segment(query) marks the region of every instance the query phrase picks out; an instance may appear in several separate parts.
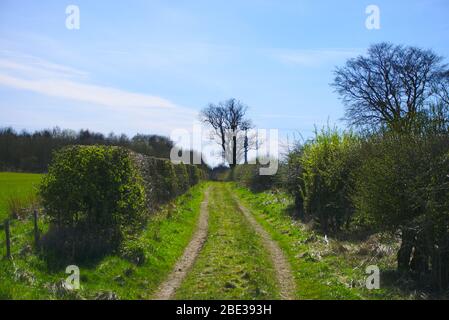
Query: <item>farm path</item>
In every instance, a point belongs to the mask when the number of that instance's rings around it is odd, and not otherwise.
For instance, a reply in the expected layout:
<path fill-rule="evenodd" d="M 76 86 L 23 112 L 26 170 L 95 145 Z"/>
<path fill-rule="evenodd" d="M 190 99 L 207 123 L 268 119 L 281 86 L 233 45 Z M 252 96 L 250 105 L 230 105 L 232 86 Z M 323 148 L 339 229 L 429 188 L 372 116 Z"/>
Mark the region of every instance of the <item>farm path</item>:
<path fill-rule="evenodd" d="M 251 211 L 241 204 L 230 184 L 220 183 L 213 183 L 206 191 L 201 207 L 197 230 L 166 281 L 161 284 L 153 297 L 158 300 L 179 299 L 278 299 L 290 300 L 295 298 L 295 283 L 290 265 L 283 251 L 270 235 L 254 217 Z"/>

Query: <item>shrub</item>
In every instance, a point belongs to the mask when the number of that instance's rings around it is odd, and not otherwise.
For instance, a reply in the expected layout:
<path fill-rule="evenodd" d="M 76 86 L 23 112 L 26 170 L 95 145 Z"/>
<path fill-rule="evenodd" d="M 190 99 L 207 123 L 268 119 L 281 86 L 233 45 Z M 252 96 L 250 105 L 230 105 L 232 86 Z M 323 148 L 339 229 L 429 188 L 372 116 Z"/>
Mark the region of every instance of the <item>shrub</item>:
<path fill-rule="evenodd" d="M 237 165 L 234 170 L 234 175 L 233 177 L 235 181 L 241 185 L 251 188 L 253 176 L 256 174 L 255 171 L 255 165 L 243 164 L 239 165 Z"/>
<path fill-rule="evenodd" d="M 143 178 L 147 201 L 147 206 L 152 212 L 160 205 L 187 191 L 190 186 L 200 182 L 201 170 L 194 166 L 181 164 L 173 165 L 170 160 L 154 158 L 133 153 L 133 158 Z"/>
<path fill-rule="evenodd" d="M 302 206 L 301 211 L 317 220 L 324 232 L 333 231 L 338 231 L 343 224 L 349 221 L 353 210 L 350 195 L 353 184 L 351 173 L 358 164 L 356 155 L 358 146 L 358 138 L 351 133 L 338 134 L 337 130 L 328 128 L 316 134 L 315 138 L 302 146 L 289 158 L 289 164 L 293 169 L 293 176 L 288 178 L 291 193 L 295 196 L 297 205 Z"/>
<path fill-rule="evenodd" d="M 353 197 L 358 216 L 362 216 L 366 222 L 370 223 L 374 228 L 394 232 L 399 230 L 402 237 L 401 248 L 398 253 L 398 269 L 402 271 L 411 272 L 419 276 L 430 275 L 438 285 L 449 286 L 449 280 L 449 161 L 449 137 L 445 134 L 428 134 L 424 133 L 412 134 L 400 134 L 388 132 L 370 138 L 363 146 L 363 164 L 357 172 L 356 189 Z"/>
<path fill-rule="evenodd" d="M 174 165 L 175 173 L 177 181 L 177 193 L 178 195 L 182 194 L 188 190 L 190 186 L 190 180 L 186 165 L 182 163 Z"/>
<path fill-rule="evenodd" d="M 144 247 L 142 243 L 139 239 L 130 239 L 128 240 L 123 242 L 121 246 L 120 247 L 120 256 L 137 265 L 141 265 L 145 263 L 145 251 Z"/>
<path fill-rule="evenodd" d="M 161 202 L 165 202 L 171 199 L 175 196 L 179 194 L 178 191 L 178 181 L 175 170 L 174 166 L 171 162 L 167 160 L 168 161 L 156 161 L 156 167 L 157 173 L 154 177 L 158 186 L 158 194 Z"/>
<path fill-rule="evenodd" d="M 129 152 L 125 149 L 117 147 L 93 146 L 70 146 L 57 152 L 47 174 L 44 178 L 40 190 L 43 204 L 52 222 L 52 230 L 46 239 L 52 244 L 51 238 L 58 235 L 62 238 L 57 253 L 66 254 L 68 249 L 73 258 L 91 254 L 98 255 L 97 249 L 90 252 L 84 252 L 90 243 L 102 249 L 107 250 L 116 248 L 122 240 L 142 227 L 145 216 L 145 194 L 141 176 L 136 169 Z"/>
<path fill-rule="evenodd" d="M 42 245 L 49 256 L 63 261 L 62 257 L 78 260 L 96 258 L 107 252 L 118 249 L 131 260 L 142 261 L 142 251 L 130 242 L 142 227 L 147 213 L 157 209 L 159 205 L 167 202 L 188 189 L 190 184 L 199 182 L 201 170 L 193 166 L 174 165 L 168 160 L 150 157 L 135 153 L 119 147 L 91 146 L 72 146 L 57 152 L 41 187 L 40 193 L 43 199 L 43 204 L 52 222 L 50 230 L 44 237 Z M 189 177 L 188 169 L 194 174 Z"/>
<path fill-rule="evenodd" d="M 302 192 L 304 189 L 304 184 L 302 178 L 302 172 L 301 159 L 303 150 L 301 145 L 297 145 L 288 155 L 287 158 L 286 169 L 283 171 L 284 177 L 283 177 L 285 189 L 294 197 L 295 201 L 295 207 L 299 218 L 303 219 L 305 218 L 304 203 Z"/>
<path fill-rule="evenodd" d="M 254 192 L 258 192 L 270 189 L 276 185 L 277 181 L 277 175 L 260 175 L 260 171 L 261 165 L 257 164 L 243 164 L 241 165 L 237 165 L 234 169 L 233 176 L 233 180 L 240 184 L 249 188 Z"/>
<path fill-rule="evenodd" d="M 196 184 L 200 181 L 201 177 L 201 173 L 200 168 L 199 170 L 197 166 L 188 166 L 189 170 L 189 182 L 190 186 L 192 186 Z"/>
<path fill-rule="evenodd" d="M 398 233 L 402 236 L 401 247 L 397 254 L 398 270 L 410 273 L 426 284 L 432 283 L 437 289 L 449 288 L 449 137 L 447 131 L 439 127 L 424 125 L 411 132 L 403 133 L 388 131 L 376 132 L 364 137 L 346 133 L 340 134 L 334 130 L 326 130 L 316 135 L 315 139 L 298 147 L 288 155 L 285 185 L 291 194 L 295 196 L 297 206 L 304 213 L 318 220 L 323 231 L 338 231 L 344 222 L 354 221 L 373 232 L 385 232 Z"/>

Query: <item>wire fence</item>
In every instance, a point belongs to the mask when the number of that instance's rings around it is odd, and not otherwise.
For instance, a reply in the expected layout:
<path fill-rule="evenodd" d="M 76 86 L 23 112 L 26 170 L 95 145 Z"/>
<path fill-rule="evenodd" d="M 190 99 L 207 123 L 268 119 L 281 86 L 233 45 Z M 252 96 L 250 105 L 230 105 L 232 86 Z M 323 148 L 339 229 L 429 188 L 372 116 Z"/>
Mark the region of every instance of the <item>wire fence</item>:
<path fill-rule="evenodd" d="M 40 233 L 38 225 L 38 219 L 39 215 L 37 210 L 33 210 L 33 229 L 23 232 L 17 233 L 11 232 L 11 219 L 7 219 L 0 225 L 0 229 L 3 229 L 5 236 L 5 240 L 0 240 L 0 248 L 6 248 L 5 254 L 5 258 L 12 260 L 13 255 L 20 253 L 22 249 L 16 249 L 13 245 L 15 241 L 25 236 L 34 235 L 34 244 L 37 249 L 39 243 Z"/>

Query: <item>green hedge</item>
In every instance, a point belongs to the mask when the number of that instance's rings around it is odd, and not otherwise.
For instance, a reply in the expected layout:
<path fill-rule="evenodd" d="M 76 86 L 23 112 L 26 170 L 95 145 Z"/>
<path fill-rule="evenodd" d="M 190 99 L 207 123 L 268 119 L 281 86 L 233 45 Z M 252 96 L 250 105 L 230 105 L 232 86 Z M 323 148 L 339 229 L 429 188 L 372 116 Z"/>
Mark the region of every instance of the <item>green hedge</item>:
<path fill-rule="evenodd" d="M 354 182 L 352 178 L 352 173 L 359 165 L 359 160 L 357 154 L 359 147 L 359 138 L 351 133 L 344 133 L 340 134 L 336 129 L 327 128 L 316 134 L 315 138 L 311 141 L 307 142 L 302 148 L 298 164 L 300 165 L 301 170 L 298 179 L 298 189 L 303 201 L 303 207 L 305 214 L 316 218 L 325 233 L 339 231 L 343 224 L 348 223 L 354 211 L 351 199 L 351 194 Z"/>
<path fill-rule="evenodd" d="M 72 260 L 95 257 L 102 253 L 117 249 L 124 239 L 131 238 L 142 229 L 148 214 L 173 198 L 187 191 L 189 187 L 200 180 L 201 174 L 199 168 L 182 164 L 174 165 L 168 160 L 141 155 L 120 147 L 102 146 L 69 146 L 55 153 L 54 158 L 40 188 L 40 193 L 45 210 L 52 222 L 50 230 L 43 240 L 43 247 L 55 257 L 68 256 Z"/>
<path fill-rule="evenodd" d="M 449 136 L 438 134 L 401 134 L 390 132 L 381 135 L 372 137 L 365 143 L 361 157 L 365 160 L 356 172 L 357 182 L 353 198 L 357 213 L 365 222 L 380 230 L 388 230 L 392 232 L 400 231 L 402 242 L 397 257 L 398 267 L 400 271 L 410 272 L 425 282 L 432 283 L 435 288 L 444 289 L 449 288 L 449 151 Z"/>
<path fill-rule="evenodd" d="M 91 258 L 116 248 L 124 238 L 141 228 L 145 219 L 145 192 L 142 179 L 126 149 L 115 147 L 83 146 L 69 146 L 55 153 L 47 175 L 43 179 L 40 189 L 40 193 L 45 210 L 52 222 L 50 230 L 45 236 L 42 243 L 46 252 L 58 260 L 65 258 L 75 261 Z"/>
<path fill-rule="evenodd" d="M 424 130 L 417 132 L 399 133 L 386 130 L 364 136 L 338 132 L 328 128 L 318 133 L 315 138 L 300 146 L 288 155 L 288 171 L 286 187 L 295 198 L 299 212 L 318 221 L 320 226 L 324 232 L 340 232 L 344 226 L 346 232 L 388 232 L 401 235 L 401 247 L 397 254 L 398 270 L 412 276 L 424 285 L 442 290 L 449 287 L 449 133 Z"/>
<path fill-rule="evenodd" d="M 160 205 L 184 193 L 192 186 L 197 183 L 206 176 L 198 166 L 181 164 L 173 164 L 170 160 L 157 158 L 146 156 L 140 154 L 132 153 L 133 160 L 142 176 L 147 200 L 147 206 L 151 211 L 155 209 Z"/>
<path fill-rule="evenodd" d="M 235 181 L 239 184 L 246 187 L 250 188 L 253 192 L 258 192 L 271 189 L 279 186 L 279 175 L 261 175 L 260 172 L 261 165 L 257 164 L 242 164 L 236 166 L 233 173 L 232 172 L 233 177 L 228 177 Z M 232 171 L 229 171 L 230 176 Z"/>

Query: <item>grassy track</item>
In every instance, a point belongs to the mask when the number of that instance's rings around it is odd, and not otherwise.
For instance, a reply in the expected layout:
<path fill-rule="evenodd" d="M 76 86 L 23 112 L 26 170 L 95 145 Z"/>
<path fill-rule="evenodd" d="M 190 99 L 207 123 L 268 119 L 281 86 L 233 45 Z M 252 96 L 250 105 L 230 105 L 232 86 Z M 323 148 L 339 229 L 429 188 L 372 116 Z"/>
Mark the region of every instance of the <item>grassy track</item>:
<path fill-rule="evenodd" d="M 20 200 L 25 201 L 32 197 L 36 194 L 37 190 L 37 186 L 40 182 L 43 175 L 39 174 L 17 173 L 4 172 L 0 172 L 0 221 L 3 221 L 8 215 L 7 209 L 8 205 L 8 200 L 10 197 L 14 197 Z"/>
<path fill-rule="evenodd" d="M 263 246 L 260 238 L 249 224 L 238 208 L 225 184 L 216 183 L 211 187 L 209 202 L 209 235 L 203 249 L 190 273 L 176 294 L 176 298 L 183 299 L 278 299 L 279 295 L 274 270 L 268 254 Z"/>

